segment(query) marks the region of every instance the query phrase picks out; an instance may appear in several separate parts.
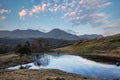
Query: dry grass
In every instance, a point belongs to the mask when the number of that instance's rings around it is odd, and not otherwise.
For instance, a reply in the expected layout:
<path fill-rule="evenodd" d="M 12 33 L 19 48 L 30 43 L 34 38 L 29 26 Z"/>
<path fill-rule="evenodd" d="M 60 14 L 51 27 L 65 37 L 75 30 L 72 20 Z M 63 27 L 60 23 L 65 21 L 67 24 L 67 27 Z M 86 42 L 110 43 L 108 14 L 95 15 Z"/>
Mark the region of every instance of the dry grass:
<path fill-rule="evenodd" d="M 90 53 L 88 54 L 95 53 L 100 54 L 98 53 L 102 54 L 100 53 L 109 54 L 114 54 L 119 56 L 120 54 L 120 34 L 118 34 L 116 35 L 107 37 L 99 39 L 89 40 L 85 40 L 77 42 L 72 45 L 61 48 L 55 49 L 57 51 L 68 52 L 72 52 L 82 54 L 88 53 L 86 54 Z"/>
<path fill-rule="evenodd" d="M 4 55 L 0 56 L 0 60 L 1 62 L 5 62 L 12 58 L 17 57 L 19 56 L 15 54 L 10 54 L 8 55 Z"/>
<path fill-rule="evenodd" d="M 0 80 L 94 80 L 96 79 L 92 79 L 85 77 L 81 77 L 83 76 L 67 73 L 64 72 L 59 70 L 54 70 L 48 69 L 50 70 L 46 69 L 41 69 L 39 70 L 16 70 L 10 71 L 0 72 Z"/>
<path fill-rule="evenodd" d="M 4 55 L 0 55 L 0 69 L 4 69 L 4 68 L 17 65 L 27 63 L 31 61 L 31 60 L 28 56 L 24 56 L 21 58 L 20 59 L 19 55 L 15 54 L 6 54 Z"/>

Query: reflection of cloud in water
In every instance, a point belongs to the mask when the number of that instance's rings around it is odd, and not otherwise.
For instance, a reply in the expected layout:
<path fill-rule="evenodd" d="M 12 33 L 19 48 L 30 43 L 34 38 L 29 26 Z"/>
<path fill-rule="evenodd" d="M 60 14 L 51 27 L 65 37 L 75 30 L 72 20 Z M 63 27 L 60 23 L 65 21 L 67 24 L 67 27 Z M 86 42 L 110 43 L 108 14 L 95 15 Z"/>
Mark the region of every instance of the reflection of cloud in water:
<path fill-rule="evenodd" d="M 57 59 L 58 58 L 54 58 L 51 56 L 50 60 L 51 60 L 50 64 L 48 66 L 44 67 L 41 68 L 48 68 L 59 69 L 65 71 L 79 74 L 83 74 L 84 75 L 96 77 L 96 76 L 98 77 L 107 76 L 108 74 L 108 77 L 113 75 L 117 75 L 118 73 L 118 68 L 116 66 L 112 65 L 103 64 L 88 60 L 78 56 L 65 55 L 63 56 L 62 57 Z M 115 73 L 116 71 L 117 73 L 117 74 Z M 119 72 L 120 74 L 120 71 Z"/>
<path fill-rule="evenodd" d="M 39 60 L 43 59 L 41 60 L 44 60 L 41 62 L 45 63 L 48 62 L 46 66 L 44 66 L 44 64 L 40 66 L 40 68 L 53 69 L 58 69 L 68 72 L 72 73 L 81 74 L 85 76 L 95 77 L 100 78 L 104 78 L 104 77 L 109 79 L 112 78 L 120 78 L 120 67 L 116 67 L 115 65 L 111 65 L 99 63 L 92 61 L 86 59 L 79 56 L 69 55 L 61 55 L 63 56 L 59 55 L 61 56 L 57 55 L 59 56 L 55 55 L 55 56 L 50 55 L 46 55 L 44 56 L 40 59 Z M 27 65 L 31 65 L 33 66 L 29 68 L 31 69 L 39 69 L 39 67 L 34 65 L 34 63 L 30 63 Z M 14 69 L 18 68 L 18 66 L 16 67 L 12 67 L 10 68 Z"/>

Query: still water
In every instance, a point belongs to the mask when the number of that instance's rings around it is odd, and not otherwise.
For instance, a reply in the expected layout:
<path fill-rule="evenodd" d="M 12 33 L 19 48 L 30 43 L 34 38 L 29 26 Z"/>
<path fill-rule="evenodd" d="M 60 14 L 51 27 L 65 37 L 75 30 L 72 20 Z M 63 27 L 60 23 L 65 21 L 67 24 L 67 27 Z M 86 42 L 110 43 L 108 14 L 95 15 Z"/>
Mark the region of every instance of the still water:
<path fill-rule="evenodd" d="M 44 54 L 42 55 L 34 55 L 33 58 L 33 62 L 26 64 L 22 65 L 25 66 L 27 65 L 32 66 L 28 69 L 42 69 L 40 68 L 49 69 L 57 69 L 70 73 L 81 74 L 81 75 L 94 78 L 103 79 L 103 78 L 111 80 L 115 78 L 116 78 L 120 79 L 120 67 L 115 66 L 117 65 L 112 65 L 100 63 L 86 59 L 79 56 L 74 55 L 70 55 L 54 54 L 52 55 Z M 14 67 L 10 67 L 7 69 L 19 69 L 20 66 L 19 65 Z"/>

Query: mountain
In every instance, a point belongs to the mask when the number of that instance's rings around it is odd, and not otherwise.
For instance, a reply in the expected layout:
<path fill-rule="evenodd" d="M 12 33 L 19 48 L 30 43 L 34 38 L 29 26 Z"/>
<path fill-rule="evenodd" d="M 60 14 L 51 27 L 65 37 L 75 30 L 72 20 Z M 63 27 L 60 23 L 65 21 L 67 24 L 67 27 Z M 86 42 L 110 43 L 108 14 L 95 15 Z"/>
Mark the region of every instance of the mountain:
<path fill-rule="evenodd" d="M 30 29 L 28 30 L 21 30 L 7 31 L 0 31 L 0 38 L 49 38 L 60 39 L 69 40 L 73 40 L 88 39 L 100 38 L 103 36 L 101 35 L 96 35 L 98 34 L 90 35 L 82 35 L 80 36 L 74 35 L 70 33 L 68 33 L 62 30 L 58 29 L 54 29 L 46 33 L 36 30 L 32 30 Z"/>
<path fill-rule="evenodd" d="M 0 31 L 0 38 L 36 38 L 44 36 L 44 33 L 37 30 L 15 30 L 13 31 Z"/>
<path fill-rule="evenodd" d="M 78 40 L 80 38 L 78 36 L 71 34 L 59 29 L 53 29 L 53 30 L 45 34 L 47 34 L 47 37 L 52 38 L 58 39 L 71 40 Z"/>
<path fill-rule="evenodd" d="M 58 51 L 69 52 L 80 53 L 84 54 L 82 53 L 101 53 L 108 54 L 112 53 L 120 55 L 120 34 L 116 34 L 116 35 L 104 37 L 104 38 L 89 40 L 82 40 L 73 44 L 72 45 L 61 48 L 55 49 Z"/>
<path fill-rule="evenodd" d="M 91 39 L 100 38 L 104 37 L 102 35 L 94 34 L 89 34 L 91 35 L 86 34 L 85 35 L 81 35 L 80 38 L 80 39 L 84 39 L 82 40 L 87 39 Z"/>

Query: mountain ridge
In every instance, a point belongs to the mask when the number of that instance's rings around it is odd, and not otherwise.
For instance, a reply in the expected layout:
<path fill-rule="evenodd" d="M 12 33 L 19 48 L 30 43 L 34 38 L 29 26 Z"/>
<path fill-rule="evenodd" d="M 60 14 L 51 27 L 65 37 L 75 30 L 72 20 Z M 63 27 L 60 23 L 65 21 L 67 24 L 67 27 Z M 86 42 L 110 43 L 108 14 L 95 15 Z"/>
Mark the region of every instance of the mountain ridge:
<path fill-rule="evenodd" d="M 48 32 L 45 32 L 47 33 L 38 30 L 34 30 L 30 29 L 26 30 L 19 30 L 19 29 L 11 31 L 3 30 L 0 31 L 0 38 L 50 38 L 59 39 L 70 40 L 74 40 L 87 39 L 91 39 L 104 37 L 102 35 L 94 34 L 92 37 L 92 34 L 90 35 L 87 34 L 87 36 L 81 35 L 82 36 L 78 36 L 74 34 L 69 33 L 63 30 L 56 28 Z"/>

